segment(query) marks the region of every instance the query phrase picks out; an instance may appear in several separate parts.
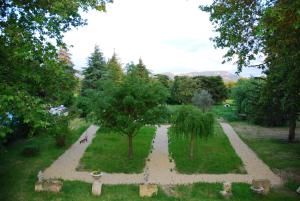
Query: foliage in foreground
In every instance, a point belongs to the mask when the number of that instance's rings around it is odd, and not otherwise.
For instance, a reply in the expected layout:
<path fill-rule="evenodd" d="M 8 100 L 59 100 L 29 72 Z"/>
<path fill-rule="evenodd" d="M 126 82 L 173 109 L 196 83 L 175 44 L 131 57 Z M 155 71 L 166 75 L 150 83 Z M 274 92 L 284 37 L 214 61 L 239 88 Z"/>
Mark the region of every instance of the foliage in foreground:
<path fill-rule="evenodd" d="M 105 5 L 110 0 L 101 0 L 97 1 L 91 0 L 71 0 L 33 1 L 20 1 L 6 0 L 1 2 L 0 11 L 1 15 L 0 20 L 0 79 L 0 138 L 4 137 L 8 134 L 14 132 L 16 124 L 20 127 L 25 128 L 27 133 L 33 134 L 38 133 L 42 130 L 51 126 L 47 118 L 47 110 L 52 106 L 56 106 L 62 104 L 67 105 L 71 105 L 74 91 L 76 87 L 77 81 L 71 63 L 65 61 L 59 54 L 59 49 L 67 47 L 63 42 L 63 34 L 73 27 L 77 27 L 86 24 L 80 15 L 79 11 L 86 11 L 90 9 L 105 10 Z M 8 114 L 13 115 L 14 119 L 10 118 Z"/>
<path fill-rule="evenodd" d="M 84 155 L 81 159 L 78 169 L 91 171 L 98 170 L 105 172 L 116 173 L 141 173 L 143 170 L 145 165 L 146 159 L 150 152 L 153 137 L 154 137 L 156 129 L 154 127 L 146 126 L 140 129 L 138 134 L 133 140 L 133 144 L 135 148 L 134 156 L 132 160 L 128 160 L 126 151 L 123 151 L 127 149 L 127 137 L 106 129 L 99 130 L 91 145 L 87 149 Z"/>
<path fill-rule="evenodd" d="M 77 127 L 71 131 L 66 140 L 66 146 L 62 147 L 57 147 L 51 135 L 40 135 L 24 140 L 19 140 L 8 146 L 6 151 L 0 150 L 0 193 L 0 200 L 6 201 L 25 200 L 23 201 L 32 200 L 49 200 L 45 194 L 38 194 L 34 192 L 34 184 L 37 179 L 37 173 L 41 170 L 43 170 L 47 167 L 62 154 L 63 154 L 66 149 L 77 140 L 82 133 L 87 129 L 88 125 L 85 121 L 76 121 Z M 39 152 L 29 157 L 24 157 L 21 152 L 28 147 L 38 148 Z M 54 198 L 49 199 L 53 200 Z"/>

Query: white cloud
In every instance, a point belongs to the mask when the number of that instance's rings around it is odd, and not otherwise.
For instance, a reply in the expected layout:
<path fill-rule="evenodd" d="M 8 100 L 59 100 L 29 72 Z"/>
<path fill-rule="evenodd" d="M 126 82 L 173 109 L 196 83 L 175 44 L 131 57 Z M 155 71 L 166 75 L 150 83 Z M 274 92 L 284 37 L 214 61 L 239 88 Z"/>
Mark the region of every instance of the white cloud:
<path fill-rule="evenodd" d="M 200 4 L 208 4 L 212 1 L 196 0 L 114 0 L 113 4 L 108 5 L 106 13 L 101 13 L 97 11 L 91 11 L 82 15 L 88 20 L 88 25 L 71 31 L 65 34 L 65 40 L 68 45 L 73 45 L 70 52 L 77 69 L 80 69 L 86 65 L 86 60 L 94 48 L 95 44 L 98 44 L 106 57 L 110 57 L 115 49 L 124 64 L 132 61 L 137 62 L 138 58 L 142 58 L 149 69 L 153 72 L 187 72 L 194 71 L 223 70 L 234 71 L 236 67 L 230 64 L 222 65 L 222 60 L 223 50 L 213 48 L 213 43 L 208 39 L 214 35 L 208 14 L 203 12 L 198 8 Z"/>

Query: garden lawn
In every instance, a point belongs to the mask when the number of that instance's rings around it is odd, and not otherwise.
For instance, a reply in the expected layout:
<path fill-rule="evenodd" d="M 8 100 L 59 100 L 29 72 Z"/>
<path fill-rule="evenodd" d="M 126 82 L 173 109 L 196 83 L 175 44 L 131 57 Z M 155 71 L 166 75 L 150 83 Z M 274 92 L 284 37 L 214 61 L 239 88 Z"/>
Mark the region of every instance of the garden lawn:
<path fill-rule="evenodd" d="M 191 174 L 194 173 L 212 173 L 216 174 L 227 173 L 246 173 L 242 162 L 233 149 L 227 137 L 220 126 L 219 123 L 215 123 L 215 128 L 214 135 L 207 138 L 199 138 L 196 144 L 196 149 L 194 153 L 194 160 L 189 159 L 189 146 L 190 142 L 189 138 L 180 138 L 174 135 L 169 128 L 169 151 L 176 164 L 176 170 L 181 173 Z"/>
<path fill-rule="evenodd" d="M 236 106 L 232 104 L 231 103 L 230 107 L 224 107 L 224 105 L 213 105 L 211 109 L 212 113 L 214 113 L 217 117 L 225 119 L 225 120 L 230 122 L 237 121 L 241 121 L 239 117 L 237 116 L 236 111 Z"/>
<path fill-rule="evenodd" d="M 89 170 L 87 171 L 99 170 L 104 172 L 115 173 L 141 173 L 145 165 L 146 159 L 149 154 L 151 147 L 153 138 L 156 130 L 155 127 L 150 126 L 142 127 L 138 134 L 133 138 L 133 159 L 129 160 L 127 150 L 128 152 L 128 140 L 126 135 L 122 135 L 114 132 L 105 131 L 100 129 L 97 134 L 92 143 L 87 149 L 78 167 L 79 170 Z"/>
<path fill-rule="evenodd" d="M 241 134 L 242 139 L 250 146 L 267 165 L 273 169 L 277 169 L 281 170 L 292 171 L 296 173 L 300 176 L 300 142 L 291 143 L 278 139 L 270 139 L 252 138 L 248 138 L 242 135 Z"/>
<path fill-rule="evenodd" d="M 191 185 L 182 185 L 174 187 L 173 188 L 178 197 L 174 197 L 171 195 L 167 195 L 160 187 L 157 195 L 151 198 L 139 198 L 139 189 L 137 185 L 117 185 L 113 186 L 105 185 L 102 186 L 102 193 L 100 197 L 94 196 L 91 193 L 91 184 L 79 182 L 64 181 L 63 191 L 57 194 L 44 192 L 37 193 L 32 191 L 26 193 L 27 198 L 31 201 L 51 201 L 55 200 L 70 201 L 138 201 L 184 201 L 221 201 L 225 199 L 221 197 L 219 192 L 222 188 L 222 184 L 216 184 L 198 183 Z M 234 201 L 295 201 L 299 200 L 299 196 L 294 192 L 289 191 L 285 188 L 273 190 L 266 196 L 263 196 L 255 194 L 250 190 L 250 186 L 246 184 L 233 184 L 233 197 L 229 200 Z"/>
<path fill-rule="evenodd" d="M 166 195 L 160 188 L 157 196 L 150 198 L 140 198 L 138 194 L 138 185 L 119 185 L 113 186 L 103 185 L 102 194 L 99 198 L 91 194 L 91 184 L 75 181 L 65 181 L 61 192 L 57 194 L 48 192 L 34 192 L 34 184 L 37 180 L 36 176 L 38 171 L 47 167 L 69 147 L 67 146 L 64 148 L 55 148 L 54 141 L 50 136 L 45 135 L 41 135 L 28 140 L 20 141 L 9 147 L 5 153 L 1 153 L 0 158 L 0 200 L 3 201 L 87 201 L 140 201 L 144 200 L 167 201 L 214 201 L 225 200 L 218 195 L 221 188 L 221 184 L 207 184 L 199 183 L 191 185 L 174 187 L 174 191 L 178 194 L 178 198 Z M 277 189 L 273 191 L 267 196 L 259 196 L 252 193 L 249 188 L 249 185 L 243 184 L 233 184 L 233 194 L 232 201 L 295 201 L 299 200 L 299 196 L 285 188 Z M 21 156 L 20 151 L 29 144 L 34 144 L 39 145 L 41 151 L 39 155 L 29 158 Z M 74 130 L 68 139 L 68 145 L 73 144 L 87 127 L 87 125 L 81 125 L 78 129 Z"/>
<path fill-rule="evenodd" d="M 52 136 L 42 134 L 25 140 L 20 140 L 9 146 L 6 151 L 0 153 L 0 201 L 22 201 L 45 200 L 35 192 L 34 194 L 34 185 L 37 179 L 37 174 L 39 170 L 43 170 L 50 165 L 54 161 L 72 144 L 76 141 L 83 132 L 87 129 L 88 125 L 85 121 L 76 120 L 77 122 L 77 128 L 72 130 L 71 134 L 67 136 L 67 146 L 60 148 L 56 147 L 55 142 Z M 31 157 L 25 157 L 21 155 L 23 148 L 29 146 L 38 146 L 40 150 L 37 156 Z M 35 198 L 37 196 L 40 198 Z"/>

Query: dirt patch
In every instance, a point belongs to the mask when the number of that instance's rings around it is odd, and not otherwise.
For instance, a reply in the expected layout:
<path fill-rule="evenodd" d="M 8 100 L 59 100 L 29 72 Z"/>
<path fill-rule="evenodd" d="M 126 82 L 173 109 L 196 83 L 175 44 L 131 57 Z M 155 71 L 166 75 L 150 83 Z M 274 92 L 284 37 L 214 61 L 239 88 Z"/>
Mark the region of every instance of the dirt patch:
<path fill-rule="evenodd" d="M 259 138 L 266 138 L 287 140 L 288 136 L 288 128 L 286 127 L 265 127 L 254 125 L 250 125 L 246 123 L 240 122 L 232 122 L 231 124 L 236 132 L 246 136 L 248 137 Z M 296 129 L 296 139 L 299 140 L 300 140 L 300 129 L 299 125 Z"/>

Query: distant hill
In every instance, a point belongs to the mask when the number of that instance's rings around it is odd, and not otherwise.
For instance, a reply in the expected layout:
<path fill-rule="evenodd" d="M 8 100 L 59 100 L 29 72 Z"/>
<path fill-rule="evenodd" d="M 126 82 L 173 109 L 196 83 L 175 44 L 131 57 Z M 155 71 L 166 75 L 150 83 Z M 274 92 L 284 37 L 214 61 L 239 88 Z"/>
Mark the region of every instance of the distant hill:
<path fill-rule="evenodd" d="M 169 78 L 174 79 L 175 76 L 188 76 L 192 77 L 199 76 L 218 76 L 222 77 L 223 81 L 226 82 L 232 81 L 236 81 L 240 78 L 239 76 L 234 74 L 227 71 L 205 71 L 201 72 L 192 72 L 188 73 L 176 74 L 170 72 L 162 73 L 163 74 L 168 76 Z"/>

